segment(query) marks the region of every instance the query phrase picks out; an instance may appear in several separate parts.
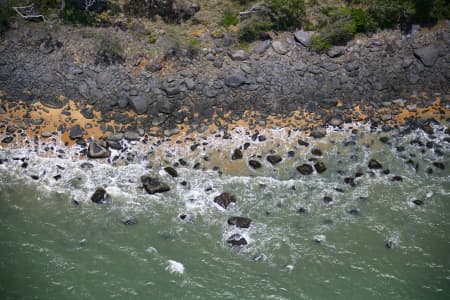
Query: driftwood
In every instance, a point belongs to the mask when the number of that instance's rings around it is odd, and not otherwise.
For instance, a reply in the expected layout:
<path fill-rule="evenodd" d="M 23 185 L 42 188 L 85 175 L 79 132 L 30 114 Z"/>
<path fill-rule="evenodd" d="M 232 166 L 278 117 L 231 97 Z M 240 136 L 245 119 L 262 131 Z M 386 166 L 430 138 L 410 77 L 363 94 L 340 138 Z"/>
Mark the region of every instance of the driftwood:
<path fill-rule="evenodd" d="M 47 21 L 44 15 L 40 14 L 34 7 L 34 4 L 32 4 L 28 6 L 17 7 L 13 7 L 13 8 L 23 19 L 28 20 L 42 19 L 44 22 L 48 22 Z"/>

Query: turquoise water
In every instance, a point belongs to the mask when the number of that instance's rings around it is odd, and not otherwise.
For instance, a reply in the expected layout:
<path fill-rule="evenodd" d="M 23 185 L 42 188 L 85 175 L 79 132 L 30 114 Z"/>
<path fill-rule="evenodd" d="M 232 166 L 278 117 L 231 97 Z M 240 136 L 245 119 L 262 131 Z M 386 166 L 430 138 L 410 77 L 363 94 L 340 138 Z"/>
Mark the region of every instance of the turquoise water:
<path fill-rule="evenodd" d="M 24 150 L 0 149 L 1 156 L 9 160 L 0 166 L 0 294 L 2 299 L 331 299 L 448 299 L 450 295 L 450 189 L 448 165 L 449 144 L 439 134 L 434 141 L 441 146 L 442 153 L 409 144 L 416 137 L 426 142 L 429 137 L 418 131 L 406 136 L 390 137 L 391 146 L 377 142 L 381 133 L 337 134 L 321 142 L 310 140 L 310 149 L 318 145 L 327 150 L 322 158 L 328 168 L 324 174 L 301 175 L 293 167 L 308 160 L 312 156 L 297 149 L 296 155 L 273 167 L 264 161 L 262 170 L 242 170 L 243 175 L 194 170 L 190 167 L 178 167 L 179 178 L 172 178 L 163 172 L 155 157 L 149 159 L 154 167 L 149 168 L 148 161 L 139 159 L 127 165 L 117 166 L 95 161 L 91 169 L 81 169 L 82 161 L 74 159 L 45 158 Z M 145 174 L 157 175 L 170 185 L 171 192 L 149 196 L 140 186 L 139 177 Z M 111 205 L 96 205 L 88 199 L 99 185 L 105 187 L 113 200 Z M 237 202 L 225 210 L 214 204 L 213 199 L 225 190 L 236 194 Z M 245 216 L 253 219 L 249 229 L 240 229 L 226 224 L 229 216 Z M 241 249 L 230 248 L 225 240 L 234 233 L 240 233 L 250 243 Z M 371 157 L 376 159 L 392 174 L 384 175 L 378 170 L 371 174 L 366 166 Z M 358 171 L 363 171 L 354 188 L 344 183 L 344 178 Z M 414 161 L 421 163 L 418 172 L 404 161 L 412 155 Z M 123 225 L 121 220 L 134 216 L 139 222 L 134 225 Z M 29 157 L 29 167 L 21 168 L 20 157 Z M 444 162 L 446 167 L 443 171 L 431 164 L 435 161 Z M 404 181 L 394 183 L 391 179 L 395 175 L 401 176 Z M 322 199 L 327 195 L 334 200 L 327 205 Z M 405 146 L 405 152 L 396 151 L 395 146 Z M 57 173 L 63 175 L 59 181 L 52 178 Z M 419 206 L 412 201 L 423 200 L 423 205 Z M 33 174 L 39 174 L 38 180 L 29 177 Z M 299 208 L 304 208 L 307 213 L 298 213 Z M 428 166 L 434 170 L 432 174 L 427 173 Z M 179 214 L 187 215 L 183 221 Z"/>

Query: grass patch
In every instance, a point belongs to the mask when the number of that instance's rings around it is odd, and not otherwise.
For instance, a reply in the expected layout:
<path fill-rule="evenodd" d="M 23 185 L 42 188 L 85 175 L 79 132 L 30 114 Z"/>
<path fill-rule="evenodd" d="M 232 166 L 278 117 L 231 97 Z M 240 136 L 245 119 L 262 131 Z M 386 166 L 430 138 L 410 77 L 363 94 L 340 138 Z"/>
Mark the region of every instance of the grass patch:
<path fill-rule="evenodd" d="M 220 19 L 219 25 L 225 27 L 236 25 L 239 23 L 239 19 L 238 14 L 229 9 L 226 10 L 225 10 L 221 20 Z"/>

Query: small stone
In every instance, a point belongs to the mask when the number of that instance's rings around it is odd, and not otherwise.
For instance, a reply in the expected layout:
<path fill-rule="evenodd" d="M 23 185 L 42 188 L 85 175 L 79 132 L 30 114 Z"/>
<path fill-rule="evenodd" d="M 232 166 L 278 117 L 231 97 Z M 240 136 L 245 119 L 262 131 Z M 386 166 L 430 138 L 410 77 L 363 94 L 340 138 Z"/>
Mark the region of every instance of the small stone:
<path fill-rule="evenodd" d="M 243 155 L 241 150 L 238 148 L 236 149 L 235 149 L 232 155 L 231 159 L 234 160 L 242 159 Z"/>
<path fill-rule="evenodd" d="M 423 205 L 423 201 L 418 199 L 414 200 L 413 199 L 413 203 L 418 206 L 422 206 Z"/>
<path fill-rule="evenodd" d="M 165 167 L 164 169 L 170 176 L 174 177 L 178 177 L 178 173 L 177 172 L 173 167 Z"/>
<path fill-rule="evenodd" d="M 233 247 L 241 247 L 248 244 L 248 243 L 244 237 L 242 235 L 238 234 L 234 234 L 228 238 L 227 241 L 228 244 Z"/>
<path fill-rule="evenodd" d="M 311 154 L 315 156 L 322 156 L 323 154 L 323 153 L 320 149 L 316 148 L 314 148 L 313 150 L 312 148 Z"/>
<path fill-rule="evenodd" d="M 282 161 L 282 160 L 281 156 L 277 155 L 269 155 L 268 154 L 267 159 L 272 165 L 274 165 Z"/>
<path fill-rule="evenodd" d="M 138 222 L 137 218 L 133 217 L 126 217 L 121 220 L 121 223 L 125 225 L 136 225 Z"/>
<path fill-rule="evenodd" d="M 83 137 L 83 132 L 80 125 L 77 124 L 77 125 L 72 126 L 70 130 L 69 137 L 70 139 L 75 140 L 79 139 Z"/>
<path fill-rule="evenodd" d="M 95 141 L 91 143 L 90 143 L 88 147 L 88 151 L 87 154 L 89 158 L 107 158 L 110 156 L 111 152 L 96 142 Z"/>
<path fill-rule="evenodd" d="M 262 165 L 259 161 L 255 160 L 249 160 L 249 165 L 254 169 L 258 169 L 262 167 Z"/>

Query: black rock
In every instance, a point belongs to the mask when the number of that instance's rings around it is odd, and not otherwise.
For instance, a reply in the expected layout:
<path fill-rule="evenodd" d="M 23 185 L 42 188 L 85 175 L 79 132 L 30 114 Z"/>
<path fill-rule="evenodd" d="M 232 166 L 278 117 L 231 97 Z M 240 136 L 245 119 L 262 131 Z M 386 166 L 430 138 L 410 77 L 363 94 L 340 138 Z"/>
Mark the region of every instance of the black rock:
<path fill-rule="evenodd" d="M 234 73 L 229 75 L 224 78 L 224 84 L 229 87 L 236 88 L 242 85 L 247 82 L 247 79 L 244 73 L 240 71 L 238 71 Z"/>
<path fill-rule="evenodd" d="M 385 136 L 382 137 L 381 136 L 379 140 L 383 143 L 385 144 L 389 142 L 389 138 Z"/>
<path fill-rule="evenodd" d="M 234 234 L 227 239 L 227 243 L 231 246 L 236 246 L 240 247 L 248 244 L 248 243 L 244 237 L 242 235 L 238 234 Z"/>
<path fill-rule="evenodd" d="M 382 165 L 377 161 L 375 159 L 371 159 L 368 164 L 368 167 L 371 169 L 382 169 Z"/>
<path fill-rule="evenodd" d="M 347 212 L 350 214 L 354 216 L 359 216 L 361 213 L 359 209 L 355 208 L 351 209 Z"/>
<path fill-rule="evenodd" d="M 309 143 L 300 139 L 299 138 L 298 143 L 301 147 L 302 146 L 308 147 L 309 145 Z"/>
<path fill-rule="evenodd" d="M 214 202 L 226 209 L 232 202 L 235 203 L 236 203 L 236 198 L 233 194 L 226 192 L 225 192 L 214 198 Z"/>
<path fill-rule="evenodd" d="M 148 176 L 145 175 L 141 177 L 141 181 L 146 191 L 150 194 L 161 193 L 166 192 L 170 190 L 170 188 L 167 184 L 160 182 L 159 178 L 155 178 Z"/>
<path fill-rule="evenodd" d="M 146 112 L 147 112 L 148 107 L 148 103 L 147 99 L 141 96 L 132 96 L 129 101 L 131 106 L 136 113 L 137 115 L 143 114 Z"/>
<path fill-rule="evenodd" d="M 354 177 L 345 177 L 344 179 L 344 183 L 348 184 L 352 186 L 356 186 Z"/>
<path fill-rule="evenodd" d="M 318 128 L 314 128 L 312 132 L 310 134 L 311 137 L 316 138 L 316 139 L 321 138 L 326 136 L 326 130 L 324 128 L 316 127 Z"/>
<path fill-rule="evenodd" d="M 59 174 L 56 175 L 52 177 L 56 180 L 56 181 L 60 179 L 62 176 Z"/>
<path fill-rule="evenodd" d="M 313 148 L 311 152 L 312 154 L 313 155 L 318 156 L 322 156 L 323 154 L 323 153 L 320 149 L 316 148 L 314 148 L 314 150 Z"/>
<path fill-rule="evenodd" d="M 421 200 L 415 199 L 417 200 L 413 200 L 413 203 L 418 206 L 419 206 L 423 205 L 423 201 Z"/>
<path fill-rule="evenodd" d="M 258 169 L 262 167 L 262 165 L 259 161 L 255 160 L 249 160 L 249 165 L 254 169 Z"/>
<path fill-rule="evenodd" d="M 273 165 L 278 163 L 282 161 L 282 160 L 281 156 L 277 155 L 268 155 L 267 158 L 268 161 Z"/>
<path fill-rule="evenodd" d="M 234 160 L 242 159 L 243 155 L 241 150 L 238 148 L 236 149 L 235 149 L 232 155 L 231 159 Z"/>
<path fill-rule="evenodd" d="M 328 204 L 332 202 L 332 198 L 328 196 L 324 196 L 323 199 L 324 203 Z"/>
<path fill-rule="evenodd" d="M 126 217 L 121 220 L 121 223 L 125 225 L 134 225 L 138 223 L 138 220 L 134 217 Z"/>
<path fill-rule="evenodd" d="M 93 164 L 88 162 L 85 162 L 80 165 L 80 167 L 84 170 L 91 169 L 95 166 Z"/>
<path fill-rule="evenodd" d="M 323 173 L 327 169 L 325 165 L 322 161 L 317 161 L 315 165 L 314 166 L 317 172 L 319 173 Z"/>
<path fill-rule="evenodd" d="M 100 188 L 97 188 L 95 192 L 91 197 L 91 201 L 98 204 L 109 204 L 113 201 L 112 200 L 109 194 L 103 188 L 99 187 Z"/>
<path fill-rule="evenodd" d="M 95 141 L 89 144 L 89 145 L 87 154 L 89 158 L 107 158 L 110 156 L 111 152 L 96 142 Z"/>
<path fill-rule="evenodd" d="M 311 165 L 307 164 L 303 164 L 301 165 L 300 165 L 296 167 L 297 171 L 304 175 L 308 175 L 312 174 L 313 170 L 313 167 Z"/>
<path fill-rule="evenodd" d="M 71 127 L 69 135 L 70 139 L 75 140 L 82 138 L 83 134 L 83 132 L 80 126 L 78 124 Z"/>
<path fill-rule="evenodd" d="M 258 141 L 261 142 L 266 141 L 266 136 L 262 135 L 259 135 L 258 137 Z"/>
<path fill-rule="evenodd" d="M 392 177 L 391 181 L 402 182 L 403 180 L 401 176 L 396 176 Z"/>
<path fill-rule="evenodd" d="M 9 137 L 5 137 L 4 140 L 3 138 L 1 142 L 4 143 L 8 144 L 12 142 L 13 141 L 13 137 L 11 136 L 7 136 Z"/>
<path fill-rule="evenodd" d="M 250 224 L 251 224 L 251 220 L 250 218 L 242 217 L 230 217 L 227 222 L 229 226 L 230 225 L 234 225 L 240 228 L 249 228 Z"/>
<path fill-rule="evenodd" d="M 297 209 L 297 213 L 299 214 L 303 214 L 307 213 L 307 209 L 303 207 L 301 207 Z"/>
<path fill-rule="evenodd" d="M 178 177 L 178 173 L 177 172 L 173 167 L 165 167 L 164 169 L 170 176 L 174 177 Z"/>
<path fill-rule="evenodd" d="M 443 162 L 433 162 L 433 166 L 434 166 L 439 169 L 444 170 L 445 168 L 445 166 Z"/>

